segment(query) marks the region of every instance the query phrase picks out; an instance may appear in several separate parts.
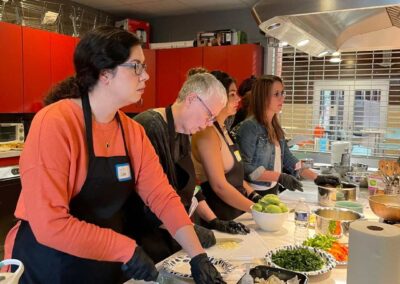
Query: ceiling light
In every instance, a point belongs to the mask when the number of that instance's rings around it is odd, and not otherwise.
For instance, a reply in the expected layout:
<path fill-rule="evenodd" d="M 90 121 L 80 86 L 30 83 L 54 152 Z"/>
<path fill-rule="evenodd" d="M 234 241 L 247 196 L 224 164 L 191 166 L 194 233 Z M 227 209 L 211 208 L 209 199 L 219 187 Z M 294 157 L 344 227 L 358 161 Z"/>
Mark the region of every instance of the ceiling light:
<path fill-rule="evenodd" d="M 342 61 L 340 57 L 331 57 L 329 61 L 332 63 L 340 63 Z"/>
<path fill-rule="evenodd" d="M 333 54 L 331 55 L 336 57 L 340 55 L 340 52 L 338 51 L 336 51 L 332 53 Z"/>
<path fill-rule="evenodd" d="M 284 47 L 288 46 L 288 42 L 284 41 L 282 41 L 281 44 L 282 47 Z"/>
<path fill-rule="evenodd" d="M 304 39 L 306 40 L 299 41 L 297 44 L 297 46 L 301 47 L 307 45 L 308 44 L 310 40 L 308 39 Z"/>
<path fill-rule="evenodd" d="M 267 27 L 267 30 L 273 30 L 280 27 L 281 24 L 279 23 L 274 23 L 270 25 Z"/>
<path fill-rule="evenodd" d="M 319 53 L 317 57 L 322 57 L 328 54 L 328 51 L 324 51 L 320 53 Z"/>

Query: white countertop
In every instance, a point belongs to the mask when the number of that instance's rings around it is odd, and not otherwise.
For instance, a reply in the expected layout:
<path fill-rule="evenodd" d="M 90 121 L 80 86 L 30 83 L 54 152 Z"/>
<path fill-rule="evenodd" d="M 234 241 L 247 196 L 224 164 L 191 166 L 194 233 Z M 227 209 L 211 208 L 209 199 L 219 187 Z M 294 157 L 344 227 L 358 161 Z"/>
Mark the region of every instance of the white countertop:
<path fill-rule="evenodd" d="M 253 231 L 248 235 L 244 236 L 238 235 L 230 235 L 215 231 L 216 238 L 240 238 L 244 240 L 239 248 L 230 250 L 223 249 L 216 246 L 206 250 L 208 255 L 225 259 L 238 268 L 224 280 L 230 284 L 235 284 L 240 279 L 244 272 L 245 267 L 245 263 L 251 263 L 253 267 L 257 265 L 265 265 L 264 256 L 268 250 L 293 243 L 294 225 L 294 214 L 290 213 L 288 219 L 281 230 L 277 232 L 266 232 L 261 230 L 255 223 L 250 213 L 246 213 L 236 219 L 246 225 Z M 280 197 L 286 203 L 293 209 L 300 196 L 304 196 L 311 209 L 318 207 L 317 200 L 317 187 L 311 182 L 307 181 L 303 182 L 305 193 L 285 191 Z M 346 283 L 347 271 L 347 266 L 338 266 L 330 272 L 324 275 L 309 277 L 309 283 L 340 284 Z M 378 221 L 378 218 L 371 211 L 368 204 L 367 195 L 367 191 L 359 192 L 358 202 L 364 204 L 364 214 L 367 219 Z M 172 276 L 161 269 L 162 283 L 194 283 L 193 281 Z M 185 251 L 180 251 L 170 257 L 173 258 L 181 254 L 185 254 Z M 310 235 L 314 235 L 314 230 L 310 228 Z M 161 268 L 162 262 L 157 264 L 157 268 Z M 130 284 L 139 282 L 129 281 Z"/>

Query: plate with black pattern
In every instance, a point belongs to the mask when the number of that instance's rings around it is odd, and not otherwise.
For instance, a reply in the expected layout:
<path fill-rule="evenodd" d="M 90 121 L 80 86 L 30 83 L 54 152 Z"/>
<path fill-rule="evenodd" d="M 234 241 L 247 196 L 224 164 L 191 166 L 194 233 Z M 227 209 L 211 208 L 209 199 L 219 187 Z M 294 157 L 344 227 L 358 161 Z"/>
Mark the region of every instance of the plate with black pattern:
<path fill-rule="evenodd" d="M 290 269 L 280 266 L 276 264 L 272 261 L 272 256 L 276 254 L 277 252 L 281 251 L 285 251 L 301 249 L 305 248 L 312 252 L 316 255 L 322 258 L 324 264 L 322 268 L 318 270 L 310 271 L 295 271 L 303 274 L 307 276 L 312 276 L 324 274 L 335 268 L 337 263 L 333 256 L 325 251 L 317 248 L 299 245 L 286 245 L 288 246 L 283 246 L 268 252 L 265 257 L 267 264 L 273 267 L 278 268 L 290 270 Z"/>
<path fill-rule="evenodd" d="M 180 255 L 166 260 L 163 262 L 162 267 L 165 271 L 178 277 L 192 279 L 190 267 L 190 257 L 187 255 Z M 216 268 L 220 272 L 223 277 L 229 273 L 232 272 L 235 267 L 228 262 L 220 258 L 216 258 L 209 256 L 210 261 Z"/>

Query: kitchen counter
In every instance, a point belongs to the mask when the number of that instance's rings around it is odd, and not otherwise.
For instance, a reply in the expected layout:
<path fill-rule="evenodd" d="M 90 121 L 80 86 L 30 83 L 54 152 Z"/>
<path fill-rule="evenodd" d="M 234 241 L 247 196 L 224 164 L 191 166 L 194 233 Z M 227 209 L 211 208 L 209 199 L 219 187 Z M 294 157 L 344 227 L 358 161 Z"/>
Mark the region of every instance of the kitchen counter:
<path fill-rule="evenodd" d="M 268 250 L 293 243 L 294 225 L 294 214 L 290 213 L 288 219 L 281 230 L 277 232 L 266 232 L 261 230 L 255 223 L 250 213 L 246 213 L 236 219 L 245 224 L 252 230 L 251 234 L 245 236 L 237 235 L 231 235 L 215 231 L 216 238 L 241 238 L 243 241 L 238 248 L 228 250 L 222 248 L 217 245 L 206 250 L 208 255 L 224 259 L 237 267 L 225 280 L 229 284 L 237 283 L 245 271 L 246 263 L 251 263 L 251 267 L 262 264 L 265 265 L 264 256 Z M 288 204 L 289 208 L 293 208 L 300 196 L 304 196 L 311 209 L 318 207 L 317 200 L 317 187 L 311 182 L 307 181 L 303 181 L 305 193 L 286 191 L 280 195 L 282 200 Z M 328 273 L 320 276 L 315 276 L 309 277 L 309 283 L 340 284 L 346 283 L 347 271 L 347 266 L 338 266 Z M 368 192 L 363 189 L 359 194 L 358 201 L 364 205 L 364 214 L 366 219 L 378 221 L 378 218 L 372 212 L 369 207 L 367 198 Z M 159 283 L 194 283 L 193 281 L 176 277 L 169 274 L 162 270 L 160 273 L 162 279 Z M 169 258 L 175 258 L 176 256 L 185 254 L 184 251 L 180 251 Z M 157 264 L 157 269 L 161 268 L 162 262 Z M 128 284 L 140 283 L 130 280 Z M 314 234 L 314 230 L 310 228 L 310 235 Z"/>

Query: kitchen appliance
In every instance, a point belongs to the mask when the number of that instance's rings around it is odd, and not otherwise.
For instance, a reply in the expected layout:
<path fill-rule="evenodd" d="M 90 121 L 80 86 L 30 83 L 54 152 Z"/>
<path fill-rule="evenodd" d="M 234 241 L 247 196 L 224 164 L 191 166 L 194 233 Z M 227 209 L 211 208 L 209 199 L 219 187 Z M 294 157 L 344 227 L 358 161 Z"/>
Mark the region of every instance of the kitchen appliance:
<path fill-rule="evenodd" d="M 16 144 L 23 143 L 25 138 L 24 133 L 24 127 L 23 123 L 0 123 L 0 145 L 3 144 Z"/>
<path fill-rule="evenodd" d="M 363 219 L 364 215 L 360 213 L 355 211 L 342 208 L 319 208 L 312 211 L 316 216 L 315 229 L 316 233 L 320 233 L 325 235 L 329 234 L 336 238 L 340 238 L 344 236 L 348 236 L 349 232 L 349 227 L 351 223 L 356 220 Z"/>
<path fill-rule="evenodd" d="M 4 244 L 5 238 L 9 230 L 15 225 L 16 221 L 14 214 L 15 209 L 19 195 L 21 190 L 21 186 L 19 170 L 19 166 L 8 166 L 6 167 L 0 167 L 0 259 L 2 259 L 4 254 L 4 250 L 3 246 Z"/>
<path fill-rule="evenodd" d="M 331 165 L 339 164 L 342 166 L 350 166 L 350 156 L 349 158 L 351 148 L 350 147 L 350 142 L 346 141 L 333 141 L 331 145 Z"/>
<path fill-rule="evenodd" d="M 318 186 L 318 201 L 319 205 L 331 207 L 335 206 L 336 201 L 356 201 L 356 190 L 357 186 L 354 184 L 342 182 L 341 187 L 337 187 L 326 185 L 328 186 Z"/>
<path fill-rule="evenodd" d="M 273 37 L 313 56 L 321 56 L 338 51 L 344 52 L 353 51 L 388 50 L 397 49 L 400 45 L 400 22 L 398 16 L 400 9 L 398 0 L 323 0 L 260 0 L 252 7 L 252 14 L 260 28 L 269 37 Z"/>

